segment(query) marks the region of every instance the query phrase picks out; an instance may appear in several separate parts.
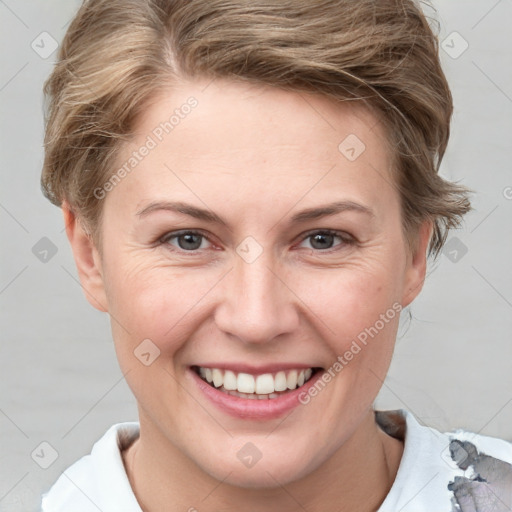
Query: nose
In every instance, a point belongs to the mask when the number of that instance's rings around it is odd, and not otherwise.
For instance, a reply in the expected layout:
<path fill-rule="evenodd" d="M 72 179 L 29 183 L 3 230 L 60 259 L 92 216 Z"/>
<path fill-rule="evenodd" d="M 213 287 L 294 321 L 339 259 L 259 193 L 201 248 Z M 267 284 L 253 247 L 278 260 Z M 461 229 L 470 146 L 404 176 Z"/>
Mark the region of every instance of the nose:
<path fill-rule="evenodd" d="M 272 263 L 269 251 L 264 251 L 255 261 L 249 262 L 240 257 L 236 256 L 234 266 L 223 281 L 222 292 L 222 301 L 216 309 L 215 318 L 217 327 L 225 333 L 235 337 L 247 344 L 258 344 L 270 342 L 280 335 L 289 334 L 297 328 L 299 321 L 299 317 L 294 295 L 288 284 L 281 266 Z"/>

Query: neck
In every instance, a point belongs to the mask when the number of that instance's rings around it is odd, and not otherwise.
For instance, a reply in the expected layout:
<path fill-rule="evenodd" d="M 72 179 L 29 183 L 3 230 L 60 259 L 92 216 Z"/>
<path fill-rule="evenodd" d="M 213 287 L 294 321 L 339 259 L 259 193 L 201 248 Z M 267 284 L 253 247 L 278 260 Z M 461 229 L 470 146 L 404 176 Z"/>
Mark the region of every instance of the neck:
<path fill-rule="evenodd" d="M 373 410 L 369 410 L 364 420 L 353 435 L 326 461 L 305 477 L 283 486 L 276 483 L 276 487 L 261 489 L 250 489 L 237 487 L 218 481 L 203 471 L 141 416 L 141 437 L 123 454 L 129 481 L 144 512 L 158 512 L 162 510 L 199 510 L 203 512 L 213 512 L 219 510 L 236 510 L 248 508 L 254 512 L 274 511 L 291 512 L 301 508 L 313 512 L 336 510 L 340 512 L 365 512 L 376 511 L 387 495 L 396 476 L 403 451 L 403 443 L 383 433 L 375 422 Z M 171 502 L 174 508 L 168 508 Z"/>

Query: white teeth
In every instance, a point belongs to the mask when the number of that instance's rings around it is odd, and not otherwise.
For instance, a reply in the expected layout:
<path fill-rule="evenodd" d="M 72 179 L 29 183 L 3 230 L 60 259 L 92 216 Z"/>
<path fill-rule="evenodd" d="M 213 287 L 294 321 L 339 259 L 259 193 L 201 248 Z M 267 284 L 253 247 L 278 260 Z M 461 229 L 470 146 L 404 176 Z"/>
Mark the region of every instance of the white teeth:
<path fill-rule="evenodd" d="M 234 372 L 227 370 L 224 375 L 224 388 L 227 390 L 236 390 L 237 388 L 237 378 Z"/>
<path fill-rule="evenodd" d="M 249 374 L 243 373 L 239 373 L 237 379 L 237 388 L 239 392 L 246 393 L 255 393 L 255 380 L 253 376 Z"/>
<path fill-rule="evenodd" d="M 274 390 L 278 392 L 287 390 L 287 382 L 286 375 L 284 371 L 281 371 L 276 374 L 275 379 L 274 386 Z"/>
<path fill-rule="evenodd" d="M 217 388 L 222 388 L 221 390 L 240 397 L 251 399 L 256 399 L 274 398 L 278 397 L 280 393 L 295 389 L 301 386 L 310 379 L 313 373 L 312 368 L 297 370 L 279 371 L 274 374 L 268 373 L 255 376 L 251 374 L 243 373 L 236 373 L 230 370 L 224 370 L 216 368 L 199 367 L 198 374 L 205 380 Z"/>
<path fill-rule="evenodd" d="M 287 377 L 287 388 L 290 389 L 295 389 L 297 386 L 297 370 L 294 370 L 290 371 Z"/>
<path fill-rule="evenodd" d="M 215 368 L 215 369 L 212 370 L 213 383 L 215 387 L 219 387 L 222 386 L 223 382 L 223 375 L 221 370 Z"/>
<path fill-rule="evenodd" d="M 274 392 L 274 377 L 270 374 L 259 375 L 256 379 L 255 390 L 256 394 L 269 394 Z"/>

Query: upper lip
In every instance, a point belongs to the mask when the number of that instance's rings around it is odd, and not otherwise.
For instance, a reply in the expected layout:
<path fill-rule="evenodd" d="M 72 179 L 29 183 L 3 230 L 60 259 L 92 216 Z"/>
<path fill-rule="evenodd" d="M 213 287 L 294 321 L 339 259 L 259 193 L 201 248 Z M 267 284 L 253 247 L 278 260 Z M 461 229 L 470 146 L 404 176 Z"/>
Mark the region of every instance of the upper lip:
<path fill-rule="evenodd" d="M 320 368 L 320 366 L 316 365 L 300 363 L 275 363 L 263 365 L 255 365 L 239 362 L 225 363 L 227 362 L 209 362 L 194 365 L 191 367 L 214 368 L 225 370 L 229 370 L 235 373 L 245 373 L 255 375 L 270 373 L 276 373 L 280 371 L 284 371 L 296 369 L 298 370 L 312 368 Z"/>

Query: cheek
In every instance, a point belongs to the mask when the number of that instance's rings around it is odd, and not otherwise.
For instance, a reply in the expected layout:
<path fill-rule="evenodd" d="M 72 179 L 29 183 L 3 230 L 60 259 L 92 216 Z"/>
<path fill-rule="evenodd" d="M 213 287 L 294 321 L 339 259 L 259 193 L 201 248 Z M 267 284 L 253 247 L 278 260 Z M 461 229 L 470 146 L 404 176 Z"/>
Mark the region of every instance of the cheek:
<path fill-rule="evenodd" d="M 189 269 L 179 270 L 157 265 L 126 268 L 121 265 L 108 276 L 110 283 L 109 311 L 112 317 L 112 324 L 116 331 L 114 338 L 122 350 L 132 352 L 142 340 L 149 339 L 157 346 L 162 353 L 172 354 L 178 350 L 190 335 L 190 322 L 197 317 L 202 300 L 218 279 L 215 273 L 199 272 Z"/>
<path fill-rule="evenodd" d="M 353 265 L 349 267 L 300 276 L 296 281 L 295 292 L 316 316 L 316 325 L 322 326 L 322 335 L 338 344 L 340 349 L 378 321 L 383 314 L 387 317 L 384 329 L 379 322 L 384 337 L 387 333 L 388 324 L 392 324 L 400 308 L 401 273 L 391 263 L 387 266 L 381 258 L 374 266 L 368 261 L 364 264 Z"/>

